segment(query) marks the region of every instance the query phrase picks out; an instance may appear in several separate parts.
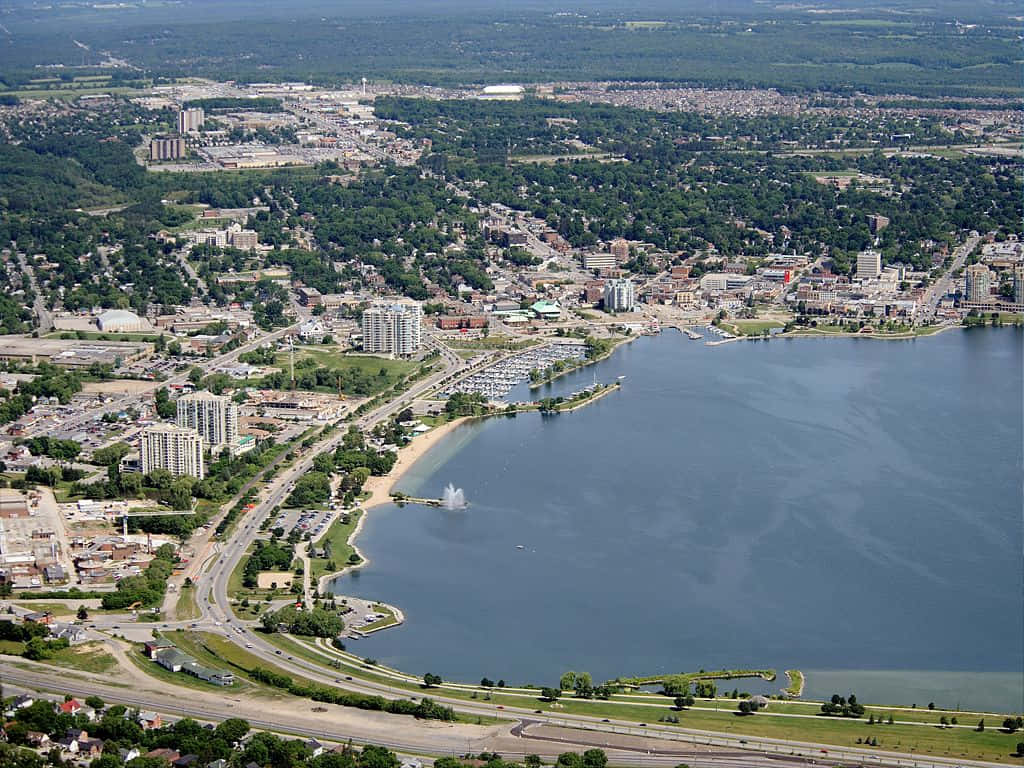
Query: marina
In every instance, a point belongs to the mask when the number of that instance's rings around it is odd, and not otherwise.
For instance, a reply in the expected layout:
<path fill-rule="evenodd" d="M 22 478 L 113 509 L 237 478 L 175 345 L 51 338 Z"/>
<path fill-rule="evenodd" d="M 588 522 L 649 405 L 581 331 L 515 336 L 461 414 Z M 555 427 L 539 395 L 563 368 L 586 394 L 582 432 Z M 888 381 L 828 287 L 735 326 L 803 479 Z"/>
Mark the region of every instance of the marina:
<path fill-rule="evenodd" d="M 495 363 L 481 371 L 458 382 L 443 392 L 446 397 L 456 393 L 471 394 L 481 394 L 489 400 L 503 400 L 515 386 L 529 380 L 531 371 L 548 369 L 553 363 L 586 359 L 586 346 L 578 343 L 554 343 L 543 347 L 524 351 Z"/>

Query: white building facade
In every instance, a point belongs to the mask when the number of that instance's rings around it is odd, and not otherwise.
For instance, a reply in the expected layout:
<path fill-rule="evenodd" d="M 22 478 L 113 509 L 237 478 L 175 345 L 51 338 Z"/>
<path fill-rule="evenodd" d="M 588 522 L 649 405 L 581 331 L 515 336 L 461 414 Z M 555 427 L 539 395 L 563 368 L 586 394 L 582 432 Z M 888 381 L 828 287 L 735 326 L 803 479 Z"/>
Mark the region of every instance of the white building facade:
<path fill-rule="evenodd" d="M 631 312 L 635 306 L 635 291 L 632 282 L 627 279 L 614 279 L 606 281 L 603 290 L 604 307 L 606 311 L 617 312 Z"/>
<path fill-rule="evenodd" d="M 208 392 L 197 392 L 178 398 L 177 403 L 177 427 L 196 431 L 200 435 L 208 446 L 215 452 L 226 448 L 232 451 L 238 442 L 238 416 L 237 405 L 227 397 L 214 395 Z"/>
<path fill-rule="evenodd" d="M 367 352 L 388 354 L 405 357 L 415 354 L 420 349 L 422 328 L 422 310 L 419 304 L 408 302 L 400 303 L 378 303 L 365 310 L 362 317 L 363 349 Z"/>

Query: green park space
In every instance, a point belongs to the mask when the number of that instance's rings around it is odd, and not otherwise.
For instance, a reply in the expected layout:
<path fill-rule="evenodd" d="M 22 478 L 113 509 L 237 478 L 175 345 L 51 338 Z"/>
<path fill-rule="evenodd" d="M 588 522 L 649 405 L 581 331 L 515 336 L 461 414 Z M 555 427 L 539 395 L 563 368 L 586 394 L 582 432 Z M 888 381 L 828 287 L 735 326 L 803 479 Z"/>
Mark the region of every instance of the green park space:
<path fill-rule="evenodd" d="M 363 512 L 358 509 L 347 512 L 342 512 L 337 519 L 333 521 L 322 537 L 311 543 L 311 548 L 327 550 L 327 556 L 323 558 L 310 557 L 311 571 L 314 587 L 320 577 L 340 570 L 349 564 L 349 557 L 354 554 L 354 549 L 347 541 L 354 531 Z M 341 522 L 345 518 L 349 522 Z"/>
<path fill-rule="evenodd" d="M 397 384 L 418 369 L 422 363 L 406 360 L 394 360 L 375 356 L 344 354 L 338 346 L 300 347 L 295 349 L 295 373 L 298 388 L 336 394 L 340 380 L 343 393 L 356 396 L 375 395 Z M 287 375 L 290 371 L 290 354 L 286 352 L 277 355 L 274 365 Z M 324 368 L 329 373 L 306 376 Z"/>
<path fill-rule="evenodd" d="M 719 326 L 735 335 L 752 336 L 758 336 L 777 328 L 783 328 L 784 324 L 778 321 L 764 320 L 730 319 L 719 322 Z"/>
<path fill-rule="evenodd" d="M 828 717 L 821 714 L 820 703 L 771 700 L 766 710 L 754 715 L 741 715 L 738 710 L 739 699 L 697 699 L 692 707 L 677 711 L 671 698 L 657 693 L 614 695 L 607 701 L 564 697 L 552 702 L 541 699 L 539 688 L 534 696 L 516 689 L 472 687 L 453 688 L 442 684 L 437 695 L 463 700 L 485 700 L 496 706 L 532 708 L 556 714 L 574 714 L 651 724 L 667 724 L 661 718 L 679 718 L 678 726 L 732 734 L 820 742 L 837 746 L 860 747 L 875 738 L 879 750 L 912 751 L 917 754 L 970 759 L 1006 760 L 1015 747 L 1018 738 L 997 729 L 1002 720 L 989 717 L 984 731 L 976 731 L 978 716 L 927 709 L 908 710 L 869 706 L 863 718 Z M 292 637 L 275 634 L 266 638 L 273 644 L 294 655 L 352 676 L 410 691 L 423 691 L 422 685 L 411 678 L 397 679 L 384 673 L 385 668 L 366 664 L 350 654 L 327 651 Z M 960 727 L 942 727 L 940 719 L 959 715 Z M 891 725 L 883 722 L 891 711 L 898 722 Z M 867 718 L 873 715 L 876 723 L 869 724 Z"/>

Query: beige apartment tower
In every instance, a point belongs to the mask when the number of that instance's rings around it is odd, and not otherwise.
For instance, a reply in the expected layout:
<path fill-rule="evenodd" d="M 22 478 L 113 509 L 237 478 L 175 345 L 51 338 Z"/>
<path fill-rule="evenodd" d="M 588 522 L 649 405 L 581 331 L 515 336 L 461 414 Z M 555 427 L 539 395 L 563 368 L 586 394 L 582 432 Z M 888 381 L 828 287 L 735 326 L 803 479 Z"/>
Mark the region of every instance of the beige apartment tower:
<path fill-rule="evenodd" d="M 189 476 L 203 480 L 205 473 L 203 439 L 196 431 L 168 424 L 159 424 L 142 430 L 140 446 L 140 455 L 142 472 L 147 474 L 157 469 L 163 469 L 177 476 Z"/>

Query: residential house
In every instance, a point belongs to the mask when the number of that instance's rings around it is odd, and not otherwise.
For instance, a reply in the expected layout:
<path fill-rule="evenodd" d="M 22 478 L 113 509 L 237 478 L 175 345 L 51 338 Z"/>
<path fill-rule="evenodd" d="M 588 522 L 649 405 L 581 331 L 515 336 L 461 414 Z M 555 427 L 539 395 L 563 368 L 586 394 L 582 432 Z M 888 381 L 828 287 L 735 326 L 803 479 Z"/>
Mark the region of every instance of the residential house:
<path fill-rule="evenodd" d="M 137 721 L 144 730 L 156 729 L 162 727 L 162 719 L 159 713 L 149 711 L 139 712 Z"/>

